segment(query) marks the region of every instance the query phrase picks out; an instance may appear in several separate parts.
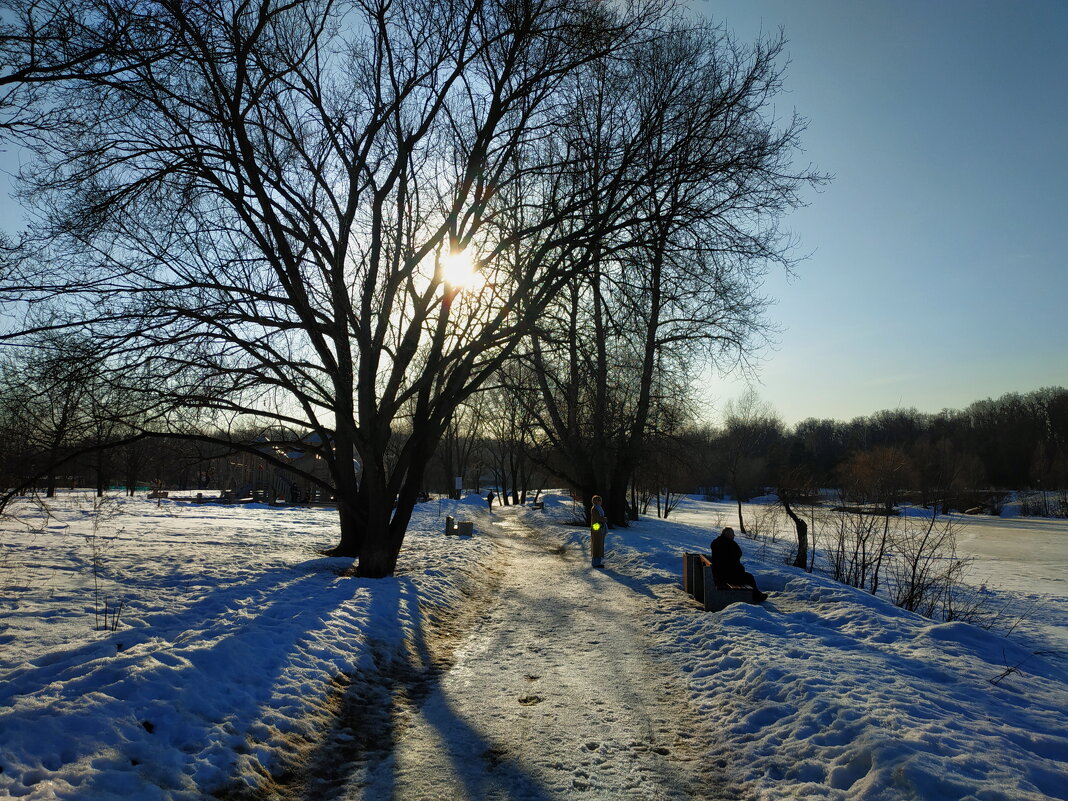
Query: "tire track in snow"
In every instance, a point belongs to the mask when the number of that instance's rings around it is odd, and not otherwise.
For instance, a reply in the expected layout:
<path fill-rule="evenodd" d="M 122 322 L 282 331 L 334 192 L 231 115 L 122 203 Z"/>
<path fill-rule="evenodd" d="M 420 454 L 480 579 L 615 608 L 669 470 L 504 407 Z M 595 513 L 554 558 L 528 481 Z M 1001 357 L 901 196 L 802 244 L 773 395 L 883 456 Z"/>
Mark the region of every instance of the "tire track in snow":
<path fill-rule="evenodd" d="M 453 667 L 439 677 L 418 708 L 405 711 L 388 756 L 369 766 L 341 794 L 351 801 L 467 799 L 481 801 L 573 799 L 724 799 L 735 797 L 722 789 L 716 769 L 702 764 L 702 744 L 709 741 L 691 711 L 684 680 L 672 665 L 651 656 L 643 627 L 644 605 L 655 602 L 636 594 L 606 571 L 591 570 L 584 553 L 559 553 L 506 509 L 492 519 L 505 573 L 495 606 L 477 623 L 471 636 L 456 653 Z"/>

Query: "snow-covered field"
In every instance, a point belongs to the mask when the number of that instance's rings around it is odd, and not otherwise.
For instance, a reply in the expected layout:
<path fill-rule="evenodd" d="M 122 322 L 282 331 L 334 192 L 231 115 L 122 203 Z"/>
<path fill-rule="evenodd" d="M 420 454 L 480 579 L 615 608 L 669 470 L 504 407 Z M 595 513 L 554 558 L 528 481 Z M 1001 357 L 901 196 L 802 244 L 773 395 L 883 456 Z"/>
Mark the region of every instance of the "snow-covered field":
<path fill-rule="evenodd" d="M 1018 517 L 1018 505 L 1007 507 L 1005 517 L 972 516 L 956 513 L 940 516 L 940 521 L 950 520 L 954 528 L 957 556 L 970 560 L 964 579 L 971 587 L 980 588 L 981 615 L 993 622 L 995 630 L 1012 631 L 1014 638 L 1039 651 L 1054 651 L 1053 656 L 1068 666 L 1068 519 L 1043 519 Z M 775 563 L 792 560 L 796 541 L 793 526 L 780 507 L 769 501 L 742 505 L 748 526 L 762 532 L 758 542 L 740 540 L 747 553 Z M 717 529 L 726 524 L 738 529 L 736 504 L 732 503 L 707 503 L 688 500 L 669 517 L 674 522 Z M 810 534 L 819 554 L 827 539 L 817 520 Z M 929 513 L 925 509 L 904 507 L 904 516 L 926 520 Z"/>
<path fill-rule="evenodd" d="M 30 508 L 0 527 L 0 796 L 40 799 L 196 799 L 281 774 L 330 730 L 338 676 L 371 676 L 431 621 L 442 620 L 486 587 L 497 551 L 490 537 L 446 538 L 439 532 L 450 503 L 418 507 L 396 578 L 374 582 L 339 575 L 350 562 L 316 555 L 336 539 L 336 513 L 327 509 L 201 506 L 112 498 L 96 509 L 89 496 L 70 495 L 54 504 L 49 518 Z M 977 528 L 962 537 L 962 551 L 979 555 L 994 587 L 1004 571 L 1006 590 L 1044 602 L 1046 626 L 1021 639 L 959 623 L 936 623 L 894 608 L 880 599 L 785 566 L 776 550 L 741 539 L 748 566 L 773 595 L 763 606 L 735 605 L 720 613 L 702 613 L 677 586 L 681 552 L 707 549 L 711 524 L 732 522 L 730 506 L 688 500 L 669 522 L 650 519 L 609 536 L 608 572 L 653 601 L 646 625 L 657 651 L 687 677 L 692 704 L 720 735 L 707 743 L 708 765 L 721 764 L 745 799 L 1004 800 L 1068 799 L 1068 664 L 1056 655 L 1034 653 L 1063 647 L 1064 575 L 1046 567 L 1068 557 L 1067 532 L 1050 525 L 1031 542 L 1029 521 L 1001 521 L 985 538 Z M 506 510 L 574 552 L 586 547 L 583 530 L 565 525 L 571 503 L 552 496 L 544 511 Z M 480 501 L 473 500 L 464 513 L 488 527 Z M 1020 546 L 1002 557 L 994 546 L 1008 537 Z"/>

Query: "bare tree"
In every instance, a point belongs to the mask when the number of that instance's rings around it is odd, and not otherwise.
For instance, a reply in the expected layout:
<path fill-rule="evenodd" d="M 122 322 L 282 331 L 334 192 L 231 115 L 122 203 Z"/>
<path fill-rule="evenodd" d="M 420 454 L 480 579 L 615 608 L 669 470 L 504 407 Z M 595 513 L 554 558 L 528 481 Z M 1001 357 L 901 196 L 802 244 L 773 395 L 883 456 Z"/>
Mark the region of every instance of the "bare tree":
<path fill-rule="evenodd" d="M 797 542 L 797 548 L 792 565 L 804 569 L 808 569 L 809 537 L 809 522 L 804 519 L 802 511 L 799 507 L 807 502 L 811 505 L 813 498 L 817 495 L 818 489 L 807 469 L 799 464 L 780 468 L 776 491 L 779 501 L 787 515 L 794 524 Z"/>
<path fill-rule="evenodd" d="M 929 521 L 915 523 L 907 521 L 896 529 L 893 545 L 894 552 L 888 562 L 890 598 L 895 605 L 931 618 L 972 620 L 977 616 L 979 604 L 963 600 L 964 579 L 973 560 L 969 558 L 958 558 L 956 554 L 956 533 L 959 525 L 950 518 L 939 519 L 933 512 Z"/>
<path fill-rule="evenodd" d="M 766 332 L 759 286 L 770 264 L 788 265 L 787 246 L 776 227 L 780 215 L 797 203 L 797 189 L 819 176 L 792 168 L 790 161 L 803 124 L 796 116 L 781 127 L 768 113 L 770 100 L 779 88 L 781 40 L 760 41 L 747 49 L 717 28 L 679 29 L 667 32 L 653 44 L 636 46 L 626 58 L 597 73 L 575 101 L 574 132 L 593 213 L 614 222 L 613 235 L 600 240 L 586 271 L 576 279 L 544 318 L 532 350 L 534 373 L 541 383 L 544 431 L 558 455 L 555 467 L 586 499 L 595 492 L 605 496 L 608 516 L 614 524 L 626 524 L 626 492 L 659 409 L 666 405 L 657 390 L 674 383 L 667 396 L 674 399 L 688 381 L 694 364 L 711 362 L 723 367 L 745 360 Z M 635 196 L 639 203 L 620 203 Z"/>
<path fill-rule="evenodd" d="M 87 19 L 107 15 L 118 39 L 108 67 L 42 83 L 41 125 L 25 141 L 41 158 L 26 185 L 39 204 L 38 247 L 5 281 L 10 298 L 56 305 L 57 324 L 81 328 L 154 371 L 174 407 L 196 410 L 199 431 L 228 430 L 239 417 L 259 419 L 294 443 L 315 435 L 338 499 L 342 539 L 332 553 L 358 557 L 362 576 L 392 573 L 428 461 L 455 408 L 491 377 L 605 233 L 603 223 L 586 213 L 591 197 L 574 179 L 575 163 L 563 133 L 569 85 L 665 17 L 657 1 L 617 7 L 589 0 L 395 0 L 357 0 L 144 5 L 105 0 L 84 4 L 52 0 L 47 7 L 83 17 L 68 35 L 77 52 L 90 48 Z M 28 31 L 40 5 L 9 0 Z M 466 260 L 480 278 L 474 283 L 449 271 L 450 261 Z"/>
<path fill-rule="evenodd" d="M 484 444 L 488 462 L 492 469 L 502 505 L 520 505 L 525 503 L 534 473 L 529 451 L 532 430 L 536 422 L 528 403 L 523 402 L 522 397 L 536 395 L 536 388 L 522 383 L 527 374 L 514 362 L 503 367 L 499 375 L 502 383 L 487 392 L 483 431 L 485 438 Z"/>
<path fill-rule="evenodd" d="M 32 137 L 39 135 L 46 121 L 56 120 L 46 110 L 49 99 L 48 85 L 73 78 L 104 78 L 121 74 L 131 61 L 153 57 L 157 51 L 131 49 L 130 27 L 140 24 L 144 17 L 127 8 L 125 13 L 116 13 L 119 4 L 89 0 L 37 0 L 33 2 L 18 0 L 0 0 L 0 129 Z"/>
<path fill-rule="evenodd" d="M 33 400 L 33 388 L 19 378 L 19 373 L 13 369 L 11 354 L 6 354 L 0 362 L 0 487 L 5 491 L 14 487 L 16 492 L 28 488 L 27 480 L 34 472 L 35 449 L 32 441 L 32 433 L 26 425 L 26 408 Z"/>
<path fill-rule="evenodd" d="M 100 361 L 83 340 L 50 332 L 8 352 L 0 377 L 4 395 L 11 410 L 10 426 L 17 431 L 31 457 L 18 484 L 44 477 L 46 497 L 53 497 L 57 489 L 57 468 L 89 436 L 92 419 L 90 412 L 90 386 L 100 368 Z"/>
<path fill-rule="evenodd" d="M 898 447 L 879 447 L 855 453 L 840 467 L 840 478 L 844 494 L 847 500 L 858 503 L 872 505 L 886 514 L 894 513 L 896 506 L 908 484 L 913 471 L 912 463 L 907 454 Z"/>
<path fill-rule="evenodd" d="M 721 442 L 724 473 L 737 505 L 739 528 L 742 533 L 746 533 L 742 503 L 754 495 L 761 493 L 773 476 L 771 457 L 783 437 L 783 425 L 768 403 L 761 402 L 755 390 L 749 389 L 739 398 L 728 401 L 724 410 L 724 429 Z"/>
<path fill-rule="evenodd" d="M 484 427 L 485 408 L 487 404 L 483 393 L 479 392 L 457 407 L 450 419 L 437 449 L 437 455 L 443 471 L 443 487 L 448 489 L 450 493 L 463 488 L 454 488 L 454 479 L 462 479 L 478 468 L 477 461 L 477 450 L 481 440 L 481 433 Z"/>
<path fill-rule="evenodd" d="M 634 474 L 631 494 L 633 507 L 644 515 L 655 504 L 656 517 L 666 519 L 681 502 L 692 483 L 692 477 L 695 473 L 696 461 L 686 437 L 682 437 L 677 434 L 659 433 L 646 439 L 644 455 Z"/>

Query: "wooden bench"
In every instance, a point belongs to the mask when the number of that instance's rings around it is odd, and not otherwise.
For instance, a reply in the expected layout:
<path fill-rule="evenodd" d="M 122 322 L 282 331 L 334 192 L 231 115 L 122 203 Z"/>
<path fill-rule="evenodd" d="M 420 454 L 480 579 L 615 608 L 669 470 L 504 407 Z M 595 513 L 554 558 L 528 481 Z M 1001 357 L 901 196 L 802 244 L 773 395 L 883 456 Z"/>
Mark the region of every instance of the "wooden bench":
<path fill-rule="evenodd" d="M 445 521 L 445 535 L 450 535 L 465 536 L 469 537 L 473 535 L 473 521 L 461 521 L 457 522 L 453 516 L 447 515 Z"/>
<path fill-rule="evenodd" d="M 702 554 L 692 553 L 683 553 L 683 589 L 703 605 L 705 611 L 719 611 L 731 604 L 739 602 L 753 603 L 753 589 L 729 585 L 725 588 L 717 588 L 712 577 L 712 565 L 708 558 Z"/>
<path fill-rule="evenodd" d="M 749 588 L 740 588 L 732 587 L 728 589 L 721 589 L 712 587 L 706 587 L 703 601 L 704 611 L 719 611 L 734 603 L 753 603 L 753 590 Z"/>
<path fill-rule="evenodd" d="M 704 594 L 704 567 L 711 567 L 711 563 L 703 554 L 691 553 L 684 553 L 682 578 L 684 591 L 689 594 L 697 600 L 703 600 Z"/>

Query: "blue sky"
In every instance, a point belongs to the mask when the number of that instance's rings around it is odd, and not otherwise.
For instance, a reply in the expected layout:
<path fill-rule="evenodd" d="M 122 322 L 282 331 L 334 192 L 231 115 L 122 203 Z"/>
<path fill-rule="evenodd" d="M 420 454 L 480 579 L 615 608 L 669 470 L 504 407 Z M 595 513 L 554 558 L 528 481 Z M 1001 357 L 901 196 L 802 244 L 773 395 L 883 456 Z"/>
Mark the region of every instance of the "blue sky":
<path fill-rule="evenodd" d="M 791 281 L 775 273 L 765 287 L 777 303 L 769 317 L 783 328 L 778 348 L 766 354 L 755 389 L 789 424 L 808 417 L 847 419 L 885 409 L 913 407 L 925 411 L 964 407 L 974 400 L 1051 385 L 1068 385 L 1068 2 L 1061 0 L 992 1 L 690 0 L 696 12 L 726 24 L 743 42 L 784 27 L 789 58 L 785 90 L 776 103 L 784 116 L 795 109 L 809 120 L 801 160 L 836 176 L 825 189 L 807 194 L 808 206 L 791 214 L 785 224 L 800 240 L 798 254 L 811 254 Z M 738 380 L 711 379 L 703 390 L 717 411 L 745 388 Z"/>
<path fill-rule="evenodd" d="M 688 0 L 696 12 L 726 24 L 742 41 L 784 27 L 790 61 L 778 108 L 786 116 L 795 109 L 809 120 L 800 160 L 836 176 L 822 191 L 807 193 L 808 206 L 791 214 L 785 224 L 799 238 L 798 254 L 811 254 L 791 280 L 776 272 L 765 289 L 777 302 L 769 317 L 783 329 L 776 349 L 765 353 L 755 389 L 790 424 L 810 416 L 846 419 L 884 409 L 916 407 L 922 411 L 962 408 L 977 399 L 1068 382 L 1068 1 L 1048 0 Z M 712 418 L 746 387 L 739 379 L 712 377 L 701 382 Z M 13 229 L 18 210 L 0 196 L 3 229 Z M 10 169 L 15 154 L 0 156 Z"/>

